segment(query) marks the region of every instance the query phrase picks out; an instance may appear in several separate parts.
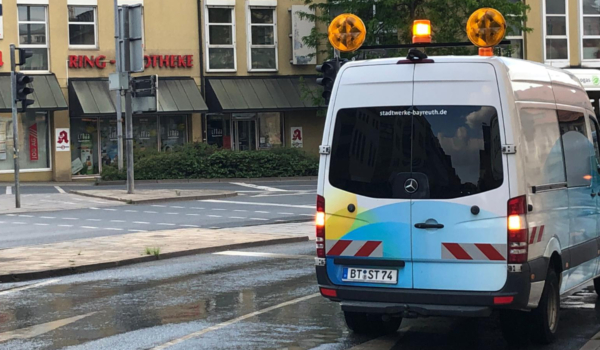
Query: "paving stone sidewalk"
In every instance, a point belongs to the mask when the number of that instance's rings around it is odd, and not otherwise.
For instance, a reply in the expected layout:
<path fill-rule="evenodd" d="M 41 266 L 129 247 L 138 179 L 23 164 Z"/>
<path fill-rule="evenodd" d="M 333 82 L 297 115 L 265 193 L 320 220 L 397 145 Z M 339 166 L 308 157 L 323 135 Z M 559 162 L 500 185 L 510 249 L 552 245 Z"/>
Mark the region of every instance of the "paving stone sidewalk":
<path fill-rule="evenodd" d="M 71 193 L 83 196 L 97 198 L 107 200 L 112 200 L 132 204 L 141 204 L 189 200 L 203 200 L 216 199 L 236 196 L 238 194 L 234 191 L 212 190 L 188 190 L 166 189 L 154 189 L 152 190 L 136 190 L 134 194 L 128 194 L 126 190 L 72 190 Z"/>
<path fill-rule="evenodd" d="M 15 208 L 15 195 L 0 194 L 0 214 L 13 214 L 31 212 L 45 212 L 56 211 L 94 207 L 100 207 L 126 205 L 125 203 L 102 199 L 97 198 L 85 197 L 73 194 L 63 193 L 55 193 L 51 194 L 21 194 L 21 209 Z"/>
<path fill-rule="evenodd" d="M 13 282 L 79 273 L 144 262 L 196 254 L 269 245 L 307 241 L 312 235 L 312 226 L 296 224 L 297 228 L 281 225 L 267 225 L 255 226 L 247 232 L 225 229 L 216 230 L 206 229 L 187 229 L 146 232 L 79 240 L 35 246 L 13 248 L 0 250 L 0 283 Z M 146 252 L 147 247 L 150 251 L 158 247 L 159 251 L 158 257 Z"/>

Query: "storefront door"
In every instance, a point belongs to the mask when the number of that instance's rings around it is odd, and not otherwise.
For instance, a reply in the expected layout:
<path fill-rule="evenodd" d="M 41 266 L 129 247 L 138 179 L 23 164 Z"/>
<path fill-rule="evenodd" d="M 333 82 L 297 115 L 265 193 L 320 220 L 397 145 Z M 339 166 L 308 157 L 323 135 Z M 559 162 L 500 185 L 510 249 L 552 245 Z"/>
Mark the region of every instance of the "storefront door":
<path fill-rule="evenodd" d="M 234 149 L 242 151 L 247 150 L 256 150 L 256 120 L 233 120 L 234 142 Z"/>

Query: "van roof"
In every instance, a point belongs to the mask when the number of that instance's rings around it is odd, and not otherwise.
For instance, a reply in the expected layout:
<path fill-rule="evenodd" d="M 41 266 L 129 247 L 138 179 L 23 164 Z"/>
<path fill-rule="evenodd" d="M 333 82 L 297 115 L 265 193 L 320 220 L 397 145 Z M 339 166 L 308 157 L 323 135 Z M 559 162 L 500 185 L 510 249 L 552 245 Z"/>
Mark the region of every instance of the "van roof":
<path fill-rule="evenodd" d="M 507 77 L 513 86 L 523 83 L 533 83 L 553 87 L 556 103 L 561 103 L 572 100 L 574 91 L 578 96 L 576 105 L 594 111 L 586 92 L 579 79 L 571 73 L 565 70 L 535 62 L 514 58 L 491 56 L 493 57 L 475 56 L 429 56 L 436 63 L 490 63 L 495 67 L 498 75 Z M 351 61 L 343 66 L 342 70 L 354 67 L 381 65 L 392 65 L 406 58 L 387 58 L 383 59 L 377 59 L 357 61 Z M 564 96 L 557 96 L 557 93 L 561 95 L 565 91 L 570 91 L 570 97 Z"/>

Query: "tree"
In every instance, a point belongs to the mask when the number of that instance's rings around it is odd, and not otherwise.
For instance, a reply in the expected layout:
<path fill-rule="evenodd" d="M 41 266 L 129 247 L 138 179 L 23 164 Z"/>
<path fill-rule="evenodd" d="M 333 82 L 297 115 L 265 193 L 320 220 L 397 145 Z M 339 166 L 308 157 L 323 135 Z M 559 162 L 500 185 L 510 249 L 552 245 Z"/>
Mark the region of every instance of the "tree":
<path fill-rule="evenodd" d="M 305 4 L 309 5 L 315 14 L 305 13 L 301 15 L 317 24 L 309 37 L 304 37 L 304 41 L 308 46 L 316 48 L 318 52 L 332 57 L 332 49 L 327 39 L 326 29 L 329 22 L 337 15 L 344 13 L 353 13 L 360 17 L 365 23 L 367 30 L 367 35 L 364 45 L 407 44 L 412 43 L 412 22 L 416 19 L 431 19 L 433 42 L 444 43 L 467 41 L 465 29 L 467 20 L 472 12 L 483 7 L 493 7 L 502 13 L 508 22 L 508 35 L 515 34 L 520 31 L 528 32 L 532 30 L 524 26 L 530 7 L 519 0 L 316 0 L 305 0 Z M 476 52 L 473 48 L 456 47 L 452 48 L 430 48 L 427 53 L 432 55 L 445 54 L 464 55 Z M 358 58 L 366 58 L 373 55 L 363 51 Z M 406 50 L 401 50 L 395 55 L 405 54 Z M 345 56 L 354 57 L 358 55 L 354 53 Z M 382 54 L 378 51 L 375 56 Z"/>

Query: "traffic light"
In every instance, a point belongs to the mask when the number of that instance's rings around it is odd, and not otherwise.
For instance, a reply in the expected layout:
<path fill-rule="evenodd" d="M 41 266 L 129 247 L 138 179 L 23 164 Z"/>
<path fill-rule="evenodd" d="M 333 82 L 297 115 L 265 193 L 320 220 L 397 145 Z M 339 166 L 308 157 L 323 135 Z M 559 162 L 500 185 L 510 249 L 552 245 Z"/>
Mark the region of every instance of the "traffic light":
<path fill-rule="evenodd" d="M 33 77 L 26 75 L 22 73 L 16 73 L 16 101 L 22 103 L 22 112 L 26 111 L 28 106 L 33 104 L 35 100 L 28 99 L 28 95 L 32 94 L 34 91 L 34 89 L 27 86 L 33 82 Z"/>
<path fill-rule="evenodd" d="M 17 48 L 17 49 L 19 52 L 19 63 L 16 64 L 16 66 L 21 66 L 26 64 L 27 59 L 33 56 L 33 52 L 29 50 Z"/>
<path fill-rule="evenodd" d="M 317 84 L 323 86 L 324 90 L 322 96 L 326 102 L 329 102 L 334 83 L 339 70 L 349 60 L 336 58 L 331 60 L 326 61 L 321 65 L 317 65 L 316 70 L 324 75 L 317 79 Z"/>

